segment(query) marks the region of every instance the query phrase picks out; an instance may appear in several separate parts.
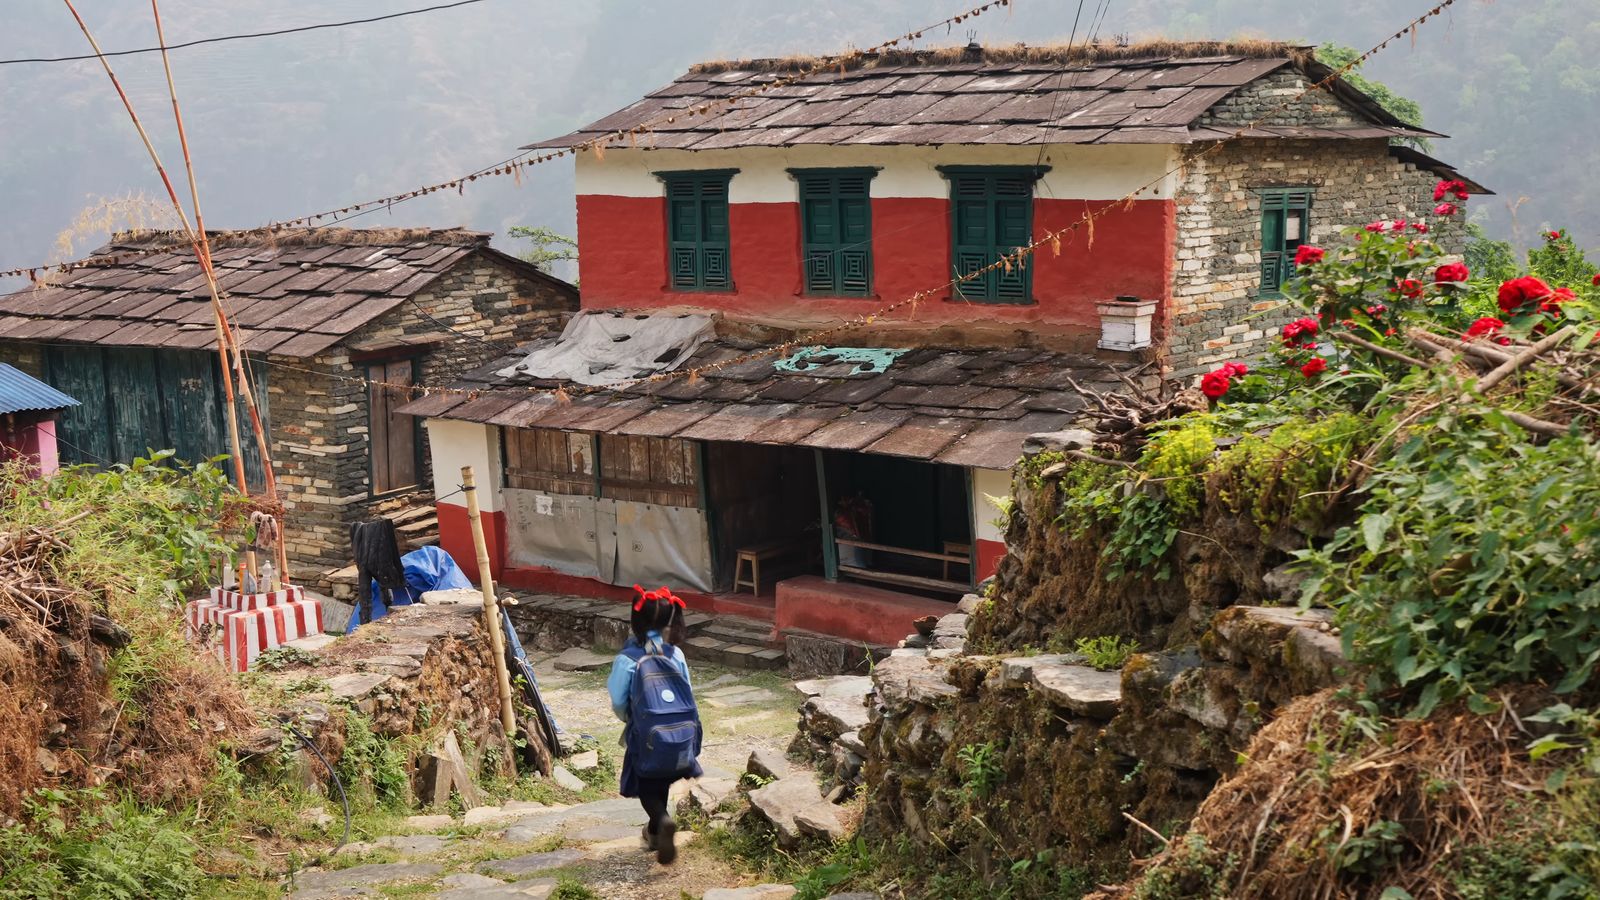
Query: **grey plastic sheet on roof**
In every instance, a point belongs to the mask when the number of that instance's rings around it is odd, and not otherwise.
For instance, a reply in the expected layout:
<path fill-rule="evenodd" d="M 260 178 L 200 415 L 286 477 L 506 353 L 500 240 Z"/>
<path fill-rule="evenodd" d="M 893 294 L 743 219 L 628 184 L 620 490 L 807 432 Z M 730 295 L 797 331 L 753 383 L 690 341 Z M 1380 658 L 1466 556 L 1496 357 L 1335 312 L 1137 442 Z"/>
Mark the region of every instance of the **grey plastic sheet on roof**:
<path fill-rule="evenodd" d="M 601 312 L 575 315 L 555 342 L 533 349 L 519 362 L 496 373 L 503 378 L 525 375 L 540 379 L 567 380 L 591 386 L 612 384 L 672 370 L 693 355 L 700 345 L 714 336 L 713 319 L 704 315 L 621 314 Z"/>

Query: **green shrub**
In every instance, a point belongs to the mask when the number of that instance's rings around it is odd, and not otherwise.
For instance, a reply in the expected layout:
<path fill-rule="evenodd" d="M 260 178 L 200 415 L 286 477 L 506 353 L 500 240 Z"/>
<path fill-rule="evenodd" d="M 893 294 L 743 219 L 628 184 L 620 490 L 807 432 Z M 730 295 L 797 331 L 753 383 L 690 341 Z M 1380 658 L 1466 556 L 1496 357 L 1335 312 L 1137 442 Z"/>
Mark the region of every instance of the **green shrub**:
<path fill-rule="evenodd" d="M 199 896 L 205 875 L 195 862 L 196 845 L 177 820 L 127 801 L 107 804 L 107 797 L 98 790 L 67 791 L 39 790 L 26 804 L 26 821 L 0 827 L 0 899 L 69 897 L 98 900 L 159 900 Z"/>
<path fill-rule="evenodd" d="M 1099 636 L 1091 638 L 1079 638 L 1076 643 L 1076 651 L 1085 656 L 1089 665 L 1100 671 L 1110 671 L 1120 669 L 1139 649 L 1138 641 L 1126 640 L 1117 636 Z"/>
<path fill-rule="evenodd" d="M 964 792 L 969 799 L 988 797 L 999 784 L 1004 781 L 1005 774 L 1001 759 L 1001 752 L 995 741 L 981 744 L 968 744 L 958 749 L 957 756 L 960 766 L 960 776 Z"/>
<path fill-rule="evenodd" d="M 1424 715 L 1439 702 L 1463 695 L 1479 695 L 1498 684 L 1549 679 L 1563 693 L 1588 684 L 1600 655 L 1600 555 L 1592 550 L 1600 540 L 1600 449 L 1580 437 L 1564 437 L 1537 446 L 1497 414 L 1467 428 L 1452 409 L 1425 423 L 1373 476 L 1359 522 L 1340 530 L 1327 546 L 1300 554 L 1315 567 L 1302 596 L 1337 607 L 1347 655 L 1370 669 L 1371 689 L 1401 688 L 1415 700 L 1414 714 Z"/>
<path fill-rule="evenodd" d="M 1146 477 L 1159 483 L 1174 511 L 1179 516 L 1192 518 L 1199 514 L 1206 492 L 1204 474 L 1215 452 L 1216 428 L 1207 417 L 1183 417 L 1151 438 L 1140 457 L 1140 466 Z"/>

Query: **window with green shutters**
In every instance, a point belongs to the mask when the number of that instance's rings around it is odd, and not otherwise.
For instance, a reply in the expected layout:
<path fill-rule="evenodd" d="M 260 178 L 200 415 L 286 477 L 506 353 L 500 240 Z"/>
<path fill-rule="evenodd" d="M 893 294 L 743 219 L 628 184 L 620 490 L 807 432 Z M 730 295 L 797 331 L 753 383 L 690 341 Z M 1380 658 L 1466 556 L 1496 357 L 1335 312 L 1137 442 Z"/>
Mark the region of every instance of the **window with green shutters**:
<path fill-rule="evenodd" d="M 869 186 L 876 169 L 857 168 L 853 169 L 790 169 L 798 184 L 802 234 L 802 259 L 805 294 L 821 296 L 867 297 L 872 293 L 871 217 Z"/>
<path fill-rule="evenodd" d="M 737 170 L 697 170 L 693 171 L 656 173 L 666 183 L 669 283 L 672 289 L 684 291 L 726 291 L 732 289 L 729 241 L 729 182 Z"/>
<path fill-rule="evenodd" d="M 956 277 L 983 270 L 1031 242 L 1032 202 L 1035 183 L 1046 167 L 948 167 L 939 167 L 950 181 L 952 204 L 952 258 Z M 1024 260 L 1007 267 L 1001 265 L 957 286 L 957 298 L 994 303 L 1031 303 L 1031 267 Z"/>
<path fill-rule="evenodd" d="M 1266 297 L 1280 294 L 1283 285 L 1293 274 L 1294 258 L 1299 247 L 1309 238 L 1310 228 L 1309 217 L 1312 199 L 1312 190 L 1299 188 L 1260 189 L 1262 248 L 1260 266 L 1260 293 Z"/>

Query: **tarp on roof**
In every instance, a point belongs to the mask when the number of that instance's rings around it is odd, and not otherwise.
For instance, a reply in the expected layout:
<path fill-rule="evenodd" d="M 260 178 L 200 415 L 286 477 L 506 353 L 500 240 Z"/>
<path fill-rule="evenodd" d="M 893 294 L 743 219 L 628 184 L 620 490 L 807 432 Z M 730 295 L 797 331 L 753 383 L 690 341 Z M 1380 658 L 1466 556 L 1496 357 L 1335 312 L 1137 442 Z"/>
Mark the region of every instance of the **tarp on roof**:
<path fill-rule="evenodd" d="M 538 379 L 564 380 L 590 386 L 614 384 L 672 370 L 692 356 L 701 345 L 715 335 L 712 317 L 704 315 L 647 315 L 598 312 L 574 316 L 556 341 L 534 348 L 519 362 L 497 372 L 502 377 L 526 376 Z"/>

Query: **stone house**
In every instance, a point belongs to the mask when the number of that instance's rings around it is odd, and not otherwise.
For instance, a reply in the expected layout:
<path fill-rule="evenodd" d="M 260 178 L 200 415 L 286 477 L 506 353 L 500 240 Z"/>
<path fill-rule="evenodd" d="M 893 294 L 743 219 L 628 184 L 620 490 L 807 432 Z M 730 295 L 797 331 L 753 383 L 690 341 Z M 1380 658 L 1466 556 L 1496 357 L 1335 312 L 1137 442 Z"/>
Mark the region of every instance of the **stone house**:
<path fill-rule="evenodd" d="M 1005 497 L 1025 437 L 1066 424 L 1083 402 L 1073 383 L 1117 384 L 1116 366 L 1182 378 L 1269 350 L 1277 326 L 1291 315 L 1280 295 L 1297 247 L 1380 217 L 1430 217 L 1434 182 L 1460 174 L 1394 140 L 1439 135 L 1406 125 L 1348 84 L 1313 87 L 1332 73 L 1304 47 L 1267 43 L 1157 43 L 1115 48 L 961 48 L 887 53 L 803 72 L 794 59 L 705 63 L 619 112 L 528 149 L 566 148 L 613 134 L 606 152 L 576 154 L 576 201 L 584 311 L 570 331 L 468 376 L 480 399 L 422 398 L 405 409 L 428 420 L 438 472 L 470 459 L 501 476 L 488 500 L 505 581 L 532 587 L 624 586 L 653 575 L 777 623 L 867 639 L 904 635 L 907 620 L 960 595 L 992 572 L 1005 547 L 987 496 Z M 684 341 L 624 360 L 601 351 L 590 360 L 623 384 L 604 388 L 559 361 L 594 348 L 591 332 L 663 334 L 688 316 L 708 323 Z M 1094 220 L 1026 261 L 950 284 L 1089 214 Z M 525 387 L 571 388 L 573 403 L 528 400 Z M 1460 220 L 1432 221 L 1436 241 L 1461 246 Z M 695 368 L 698 377 L 628 385 L 628 377 Z M 465 519 L 440 503 L 444 546 Z M 765 559 L 777 579 L 750 578 L 750 563 Z M 805 333 L 829 328 L 828 346 L 808 346 Z M 887 316 L 880 309 L 916 295 L 917 303 Z M 871 315 L 870 327 L 830 330 Z"/>
<path fill-rule="evenodd" d="M 429 499 L 431 476 L 427 434 L 395 410 L 423 387 L 438 385 L 554 328 L 578 305 L 576 288 L 488 245 L 488 235 L 464 230 L 318 228 L 214 233 L 210 238 L 227 309 L 246 351 L 286 514 L 284 526 L 292 577 L 303 584 L 327 587 L 327 573 L 349 565 L 348 528 L 354 521 L 407 510 Z M 63 462 L 111 464 L 167 448 L 191 462 L 229 452 L 210 295 L 192 253 L 176 234 L 121 235 L 95 255 L 107 261 L 0 299 L 0 358 L 81 400 L 57 424 Z M 241 411 L 251 481 L 262 481 L 261 464 Z M 413 513 L 410 532 L 425 532 L 432 518 Z"/>

